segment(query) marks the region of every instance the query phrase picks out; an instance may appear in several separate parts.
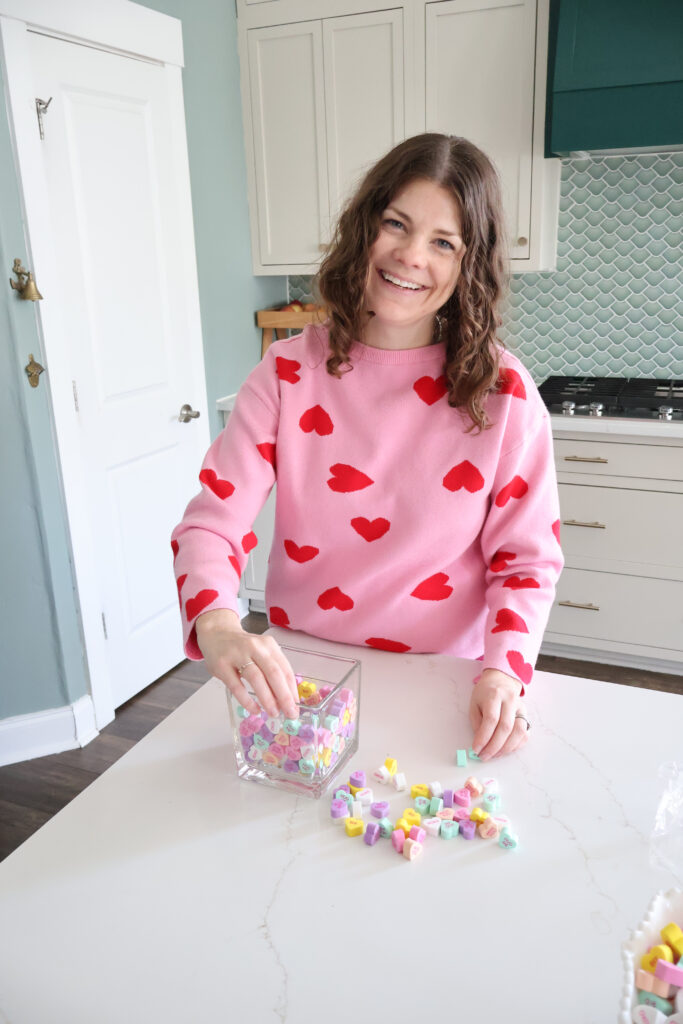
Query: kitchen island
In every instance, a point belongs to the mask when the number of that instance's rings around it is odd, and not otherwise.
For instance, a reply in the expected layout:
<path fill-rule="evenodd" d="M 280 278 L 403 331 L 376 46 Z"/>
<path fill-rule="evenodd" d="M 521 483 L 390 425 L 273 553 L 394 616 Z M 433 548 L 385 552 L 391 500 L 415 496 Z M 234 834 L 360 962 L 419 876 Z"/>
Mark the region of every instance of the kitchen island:
<path fill-rule="evenodd" d="M 455 751 L 471 744 L 468 701 L 478 663 L 441 656 L 392 654 L 319 641 L 287 630 L 271 630 L 281 643 L 362 659 L 360 747 L 349 768 L 371 771 L 391 754 L 410 783 L 440 780 L 444 786 L 461 785 L 469 774 L 495 777 L 520 847 L 510 852 L 485 839 L 443 841 L 428 836 L 422 857 L 409 863 L 384 839 L 372 848 L 329 821 L 329 799 L 315 800 L 237 780 L 223 684 L 211 680 L 0 865 L 0 1021 L 16 1024 L 225 1024 L 232 1021 L 285 1024 L 387 1020 L 396 1024 L 423 1019 L 602 1024 L 616 1020 L 622 987 L 621 943 L 642 917 L 655 891 L 683 885 L 683 875 L 649 865 L 649 841 L 661 789 L 659 766 L 682 756 L 683 697 L 537 671 L 526 697 L 533 732 L 523 752 L 492 762 L 455 767 Z M 412 803 L 408 794 L 373 784 L 377 797 L 391 802 L 392 816 Z"/>

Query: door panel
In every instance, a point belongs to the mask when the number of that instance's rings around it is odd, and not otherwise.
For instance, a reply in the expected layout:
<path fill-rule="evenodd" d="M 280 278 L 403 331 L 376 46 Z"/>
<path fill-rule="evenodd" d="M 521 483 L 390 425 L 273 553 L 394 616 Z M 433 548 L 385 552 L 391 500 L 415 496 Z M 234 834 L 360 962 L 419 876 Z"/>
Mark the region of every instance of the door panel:
<path fill-rule="evenodd" d="M 78 457 L 88 506 L 86 515 L 95 565 L 90 566 L 106 632 L 106 663 L 115 708 L 183 659 L 177 591 L 172 571 L 169 533 L 198 487 L 197 471 L 209 441 L 201 337 L 196 327 L 196 279 L 187 275 L 189 191 L 182 192 L 180 131 L 167 67 L 37 34 L 27 34 L 36 96 L 51 97 L 41 146 L 58 275 L 59 291 L 44 300 L 58 306 L 69 371 L 78 405 Z M 201 418 L 181 425 L 177 413 L 186 401 L 201 412 Z M 61 452 L 73 461 L 76 452 Z"/>

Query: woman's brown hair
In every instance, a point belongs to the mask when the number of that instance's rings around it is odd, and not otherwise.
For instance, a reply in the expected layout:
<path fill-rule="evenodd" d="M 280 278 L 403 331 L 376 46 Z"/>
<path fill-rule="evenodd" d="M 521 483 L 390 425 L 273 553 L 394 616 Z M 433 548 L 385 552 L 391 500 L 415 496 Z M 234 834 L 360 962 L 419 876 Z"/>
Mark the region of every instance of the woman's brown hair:
<path fill-rule="evenodd" d="M 500 186 L 497 172 L 490 160 L 476 145 L 461 137 L 426 132 L 400 143 L 370 169 L 340 216 L 332 244 L 323 260 L 315 282 L 319 298 L 329 311 L 329 342 L 332 354 L 327 361 L 328 372 L 339 377 L 341 364 L 350 363 L 349 352 L 353 342 L 362 339 L 363 313 L 370 250 L 379 233 L 383 213 L 396 195 L 414 180 L 430 180 L 450 192 L 459 211 L 463 241 L 466 246 L 455 291 L 439 311 L 440 339 L 446 343 L 445 375 L 447 380 L 449 405 L 465 410 L 479 431 L 489 425 L 484 406 L 486 395 L 497 388 L 501 344 L 494 334 L 501 321 L 497 308 L 507 288 L 505 233 Z"/>

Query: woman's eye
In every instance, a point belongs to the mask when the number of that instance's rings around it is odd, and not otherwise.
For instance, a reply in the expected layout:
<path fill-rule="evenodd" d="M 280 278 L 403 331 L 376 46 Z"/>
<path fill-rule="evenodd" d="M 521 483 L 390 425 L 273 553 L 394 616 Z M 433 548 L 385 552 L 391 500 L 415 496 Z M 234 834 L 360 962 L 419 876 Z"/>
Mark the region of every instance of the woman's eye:
<path fill-rule="evenodd" d="M 394 218 L 386 218 L 384 224 L 394 227 L 402 228 L 403 226 L 402 222 Z"/>
<path fill-rule="evenodd" d="M 454 246 L 450 242 L 445 239 L 436 239 L 437 247 L 443 248 L 446 250 L 454 250 Z"/>

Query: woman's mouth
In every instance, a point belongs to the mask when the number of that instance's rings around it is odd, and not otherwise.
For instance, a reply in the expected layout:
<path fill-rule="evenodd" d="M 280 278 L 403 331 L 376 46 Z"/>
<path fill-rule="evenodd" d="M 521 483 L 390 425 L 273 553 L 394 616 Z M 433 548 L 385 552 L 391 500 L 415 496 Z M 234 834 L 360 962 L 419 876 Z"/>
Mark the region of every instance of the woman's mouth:
<path fill-rule="evenodd" d="M 426 290 L 426 286 L 404 279 L 380 269 L 379 273 L 382 279 L 388 284 L 403 291 L 416 292 Z"/>

